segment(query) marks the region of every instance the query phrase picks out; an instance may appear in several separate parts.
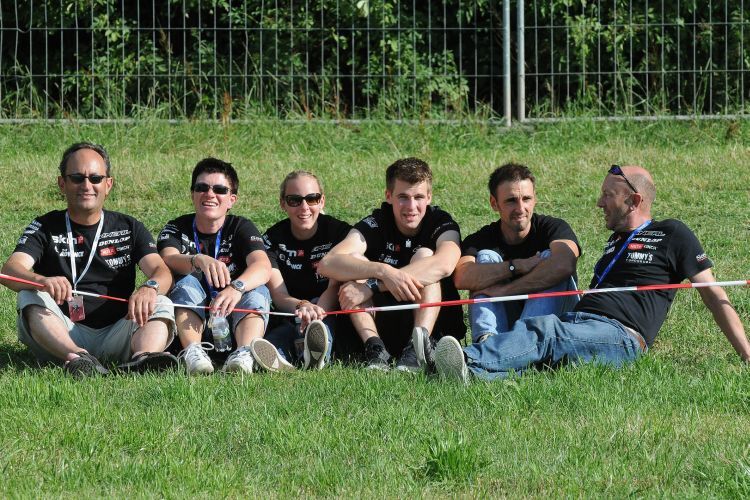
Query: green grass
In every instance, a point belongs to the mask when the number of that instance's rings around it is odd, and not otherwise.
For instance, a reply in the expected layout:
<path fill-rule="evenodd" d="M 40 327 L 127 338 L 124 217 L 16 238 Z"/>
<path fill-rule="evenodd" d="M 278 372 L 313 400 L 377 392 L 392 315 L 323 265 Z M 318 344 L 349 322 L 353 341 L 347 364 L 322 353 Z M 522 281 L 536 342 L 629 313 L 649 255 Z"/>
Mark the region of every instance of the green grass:
<path fill-rule="evenodd" d="M 742 497 L 750 495 L 750 384 L 748 374 L 692 290 L 680 291 L 653 350 L 635 364 L 617 371 L 593 366 L 534 373 L 503 383 L 460 385 L 398 374 L 378 374 L 337 366 L 320 373 L 189 379 L 179 374 L 73 381 L 54 368 L 26 368 L 32 360 L 15 339 L 14 294 L 3 288 L 0 301 L 0 497 L 75 496 L 273 496 L 475 496 Z M 104 143 L 112 155 L 116 187 L 107 207 L 138 216 L 154 234 L 172 216 L 189 211 L 189 173 L 198 159 L 211 154 L 233 162 L 241 172 L 240 200 L 233 210 L 265 229 L 283 216 L 277 202 L 279 181 L 293 168 L 311 169 L 325 180 L 328 213 L 354 222 L 382 200 L 384 168 L 399 156 L 416 155 L 428 160 L 435 172 L 434 201 L 453 214 L 466 235 L 493 219 L 485 184 L 491 168 L 510 160 L 528 163 L 538 177 L 539 212 L 565 217 L 577 232 L 585 251 L 578 268 L 582 283 L 587 283 L 607 234 L 595 202 L 606 167 L 615 162 L 645 164 L 657 182 L 656 217 L 679 217 L 695 230 L 715 263 L 719 280 L 746 279 L 750 276 L 750 173 L 750 123 L 682 123 L 594 124 L 581 122 L 511 130 L 477 126 L 403 127 L 388 125 L 341 126 L 268 124 L 226 127 L 193 123 L 173 127 L 145 122 L 138 126 L 0 126 L 0 202 L 1 259 L 9 255 L 24 226 L 36 215 L 63 206 L 54 184 L 60 153 L 71 142 L 85 139 Z M 747 327 L 750 316 L 750 291 L 736 288 L 728 291 Z"/>

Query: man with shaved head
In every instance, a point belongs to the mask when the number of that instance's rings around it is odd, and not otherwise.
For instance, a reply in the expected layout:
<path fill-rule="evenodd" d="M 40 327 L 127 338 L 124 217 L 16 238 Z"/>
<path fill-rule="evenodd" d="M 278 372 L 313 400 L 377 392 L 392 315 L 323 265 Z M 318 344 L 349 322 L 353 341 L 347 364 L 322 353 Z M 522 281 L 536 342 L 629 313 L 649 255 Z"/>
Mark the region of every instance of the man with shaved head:
<path fill-rule="evenodd" d="M 555 367 L 567 361 L 589 362 L 617 366 L 632 361 L 645 352 L 652 343 L 665 319 L 677 291 L 673 289 L 642 292 L 626 291 L 585 295 L 571 312 L 560 315 L 549 315 L 520 319 L 510 331 L 464 348 L 449 336 L 440 340 L 435 351 L 436 369 L 441 375 L 468 380 L 470 374 L 485 380 L 503 378 L 533 367 L 546 366 Z M 713 282 L 712 264 L 694 233 L 683 223 L 674 219 L 654 220 L 650 212 L 656 193 L 653 179 L 647 170 L 636 166 L 623 167 L 612 165 L 603 183 L 597 206 L 603 210 L 606 227 L 613 232 L 606 243 L 603 255 L 596 263 L 590 289 L 679 283 L 686 279 L 694 283 Z M 698 293 L 732 346 L 744 361 L 750 361 L 750 346 L 742 324 L 722 287 L 698 287 Z"/>

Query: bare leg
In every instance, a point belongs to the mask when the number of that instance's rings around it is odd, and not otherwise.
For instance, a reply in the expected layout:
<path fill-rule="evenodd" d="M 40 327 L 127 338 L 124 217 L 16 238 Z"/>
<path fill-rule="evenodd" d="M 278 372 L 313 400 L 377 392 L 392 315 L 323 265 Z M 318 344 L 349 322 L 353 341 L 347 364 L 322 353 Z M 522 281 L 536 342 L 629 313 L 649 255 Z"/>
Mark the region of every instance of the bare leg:
<path fill-rule="evenodd" d="M 42 348 L 57 358 L 65 361 L 69 361 L 79 356 L 75 354 L 82 351 L 87 352 L 84 348 L 78 346 L 72 339 L 64 323 L 49 310 L 43 307 L 35 305 L 31 305 L 23 309 L 24 318 L 27 322 L 31 336 Z"/>
<path fill-rule="evenodd" d="M 194 312 L 184 308 L 175 308 L 175 320 L 178 334 L 182 347 L 186 347 L 192 343 L 201 343 L 204 324 L 199 315 Z"/>
<path fill-rule="evenodd" d="M 242 318 L 235 327 L 234 332 L 238 350 L 242 346 L 247 346 L 256 338 L 262 338 L 265 330 L 265 324 L 262 317 L 253 314 L 249 314 Z"/>
<path fill-rule="evenodd" d="M 167 342 L 169 338 L 169 332 L 168 321 L 164 319 L 156 319 L 148 321 L 143 327 L 137 329 L 131 340 L 131 349 L 134 357 L 143 352 L 163 352 L 167 346 Z"/>

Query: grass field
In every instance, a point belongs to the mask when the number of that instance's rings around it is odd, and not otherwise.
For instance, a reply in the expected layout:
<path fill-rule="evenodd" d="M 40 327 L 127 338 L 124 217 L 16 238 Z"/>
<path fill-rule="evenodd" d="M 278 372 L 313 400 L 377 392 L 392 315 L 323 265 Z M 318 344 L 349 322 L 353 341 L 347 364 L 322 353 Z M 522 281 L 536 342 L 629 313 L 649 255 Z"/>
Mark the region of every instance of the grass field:
<path fill-rule="evenodd" d="M 55 368 L 29 368 L 30 359 L 15 338 L 14 293 L 2 288 L 0 300 L 0 497 L 117 497 L 468 496 L 747 497 L 750 493 L 750 375 L 714 324 L 695 291 L 680 291 L 653 350 L 638 362 L 619 371 L 592 366 L 535 373 L 501 383 L 463 386 L 418 376 L 372 373 L 338 365 L 319 373 L 191 378 L 178 374 L 74 381 Z M 138 216 L 154 234 L 170 217 L 190 211 L 189 174 L 196 161 L 210 154 L 235 163 L 241 175 L 240 200 L 233 211 L 249 217 L 263 230 L 283 216 L 277 204 L 279 182 L 291 169 L 304 168 L 317 172 L 326 183 L 327 212 L 354 223 L 382 200 L 385 167 L 400 156 L 422 156 L 435 170 L 434 202 L 455 215 L 465 236 L 492 220 L 485 183 L 492 168 L 510 160 L 528 164 L 538 177 L 538 212 L 564 217 L 576 231 L 584 249 L 577 273 L 585 285 L 608 234 L 594 200 L 610 163 L 642 164 L 653 172 L 658 192 L 655 217 L 679 217 L 695 230 L 715 264 L 718 280 L 750 278 L 750 123 L 576 123 L 512 129 L 476 126 L 292 126 L 281 123 L 226 127 L 193 123 L 175 126 L 146 123 L 136 126 L 0 126 L 0 203 L 1 259 L 7 258 L 26 224 L 36 215 L 64 206 L 54 183 L 59 156 L 68 143 L 86 139 L 105 144 L 112 156 L 115 187 L 106 207 Z M 727 290 L 746 326 L 750 328 L 750 289 Z"/>

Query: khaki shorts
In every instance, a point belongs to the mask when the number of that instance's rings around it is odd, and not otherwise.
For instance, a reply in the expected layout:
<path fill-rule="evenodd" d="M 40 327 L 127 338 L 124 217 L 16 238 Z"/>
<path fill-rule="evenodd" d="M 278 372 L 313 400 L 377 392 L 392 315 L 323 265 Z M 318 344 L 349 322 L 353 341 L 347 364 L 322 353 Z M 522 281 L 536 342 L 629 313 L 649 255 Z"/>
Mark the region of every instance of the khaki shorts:
<path fill-rule="evenodd" d="M 49 310 L 64 323 L 74 343 L 87 351 L 102 361 L 125 362 L 131 357 L 131 338 L 139 327 L 134 321 L 123 318 L 106 327 L 97 329 L 73 322 L 65 315 L 48 293 L 30 290 L 23 290 L 17 294 L 17 328 L 19 341 L 28 347 L 40 362 L 49 362 L 60 363 L 61 361 L 50 354 L 33 339 L 29 331 L 28 324 L 22 312 L 27 307 L 33 305 L 40 306 Z M 168 320 L 169 337 L 167 345 L 171 343 L 175 335 L 174 309 L 171 301 L 166 296 L 158 295 L 155 310 L 148 320 L 161 319 Z"/>

